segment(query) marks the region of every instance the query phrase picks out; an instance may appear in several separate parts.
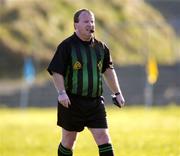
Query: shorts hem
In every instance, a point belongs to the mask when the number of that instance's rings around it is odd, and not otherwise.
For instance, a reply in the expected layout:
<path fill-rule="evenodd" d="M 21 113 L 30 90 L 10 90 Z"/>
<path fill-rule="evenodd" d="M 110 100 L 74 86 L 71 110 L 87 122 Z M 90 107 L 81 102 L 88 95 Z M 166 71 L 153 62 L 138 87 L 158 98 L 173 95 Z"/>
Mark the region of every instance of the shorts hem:
<path fill-rule="evenodd" d="M 57 123 L 57 127 L 58 126 L 68 131 L 71 131 L 80 132 L 84 130 L 84 128 L 80 129 L 74 129 L 68 128 L 64 126 L 60 125 L 62 124 Z"/>

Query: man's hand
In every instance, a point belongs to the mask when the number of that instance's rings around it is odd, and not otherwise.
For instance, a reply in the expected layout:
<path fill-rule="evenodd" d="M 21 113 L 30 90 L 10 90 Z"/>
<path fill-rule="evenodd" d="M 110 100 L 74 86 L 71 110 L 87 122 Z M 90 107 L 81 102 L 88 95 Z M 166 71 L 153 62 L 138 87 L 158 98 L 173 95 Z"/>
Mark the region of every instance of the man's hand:
<path fill-rule="evenodd" d="M 123 107 L 125 103 L 124 96 L 123 98 L 122 94 L 118 94 L 120 95 L 116 95 L 116 99 L 121 107 Z"/>
<path fill-rule="evenodd" d="M 72 105 L 71 104 L 70 100 L 67 94 L 66 93 L 65 91 L 64 93 L 60 94 L 59 93 L 58 99 L 59 103 L 63 105 L 63 106 L 67 108 L 70 106 L 68 105 Z"/>
<path fill-rule="evenodd" d="M 121 108 L 122 107 L 123 107 L 125 103 L 124 96 L 123 98 L 122 94 L 118 93 L 120 94 L 114 95 L 112 95 L 112 99 L 114 104 Z"/>

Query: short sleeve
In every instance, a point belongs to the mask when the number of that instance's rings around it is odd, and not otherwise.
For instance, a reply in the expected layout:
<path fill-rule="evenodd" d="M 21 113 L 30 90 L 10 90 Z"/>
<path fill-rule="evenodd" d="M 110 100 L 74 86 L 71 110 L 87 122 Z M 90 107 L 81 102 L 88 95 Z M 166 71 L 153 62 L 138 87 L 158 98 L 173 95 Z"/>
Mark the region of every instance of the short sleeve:
<path fill-rule="evenodd" d="M 104 51 L 104 58 L 102 72 L 103 74 L 105 72 L 107 68 L 114 69 L 112 61 L 112 58 L 109 50 L 107 46 L 105 45 L 103 45 Z"/>
<path fill-rule="evenodd" d="M 54 72 L 58 73 L 64 76 L 65 76 L 66 70 L 68 65 L 69 55 L 69 51 L 68 44 L 66 42 L 62 42 L 57 48 L 55 53 L 47 69 L 47 70 L 51 76 L 53 73 Z"/>

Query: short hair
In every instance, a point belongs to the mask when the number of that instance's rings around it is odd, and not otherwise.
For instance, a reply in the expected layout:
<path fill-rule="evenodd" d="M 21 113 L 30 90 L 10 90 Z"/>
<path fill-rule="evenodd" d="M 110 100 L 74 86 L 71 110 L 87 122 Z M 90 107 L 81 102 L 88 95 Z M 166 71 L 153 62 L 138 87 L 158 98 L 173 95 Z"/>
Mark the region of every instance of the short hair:
<path fill-rule="evenodd" d="M 74 15 L 74 23 L 78 23 L 79 21 L 79 17 L 81 13 L 85 11 L 86 12 L 91 13 L 89 14 L 93 14 L 93 12 L 88 9 L 84 9 L 86 8 L 78 10 L 77 10 Z"/>

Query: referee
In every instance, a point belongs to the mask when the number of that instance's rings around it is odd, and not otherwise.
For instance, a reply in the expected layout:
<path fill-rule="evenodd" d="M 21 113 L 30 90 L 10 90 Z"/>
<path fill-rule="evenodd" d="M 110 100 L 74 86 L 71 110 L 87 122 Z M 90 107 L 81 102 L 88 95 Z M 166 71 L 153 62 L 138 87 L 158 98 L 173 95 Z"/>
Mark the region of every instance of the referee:
<path fill-rule="evenodd" d="M 74 13 L 74 27 L 75 31 L 73 35 L 69 37 L 60 43 L 48 67 L 48 71 L 53 77 L 55 87 L 58 92 L 58 114 L 57 125 L 62 127 L 62 139 L 59 145 L 58 150 L 58 156 L 73 156 L 73 146 L 79 131 L 80 133 L 86 126 L 92 134 L 99 149 L 99 156 L 114 156 L 108 129 L 104 104 L 104 100 L 102 96 L 102 75 L 103 75 L 109 87 L 116 96 L 116 100 L 121 108 L 124 104 L 124 100 L 112 62 L 111 57 L 109 50 L 105 44 L 98 40 L 94 37 L 95 25 L 95 19 L 94 15 L 91 10 L 85 9 L 81 9 Z"/>

